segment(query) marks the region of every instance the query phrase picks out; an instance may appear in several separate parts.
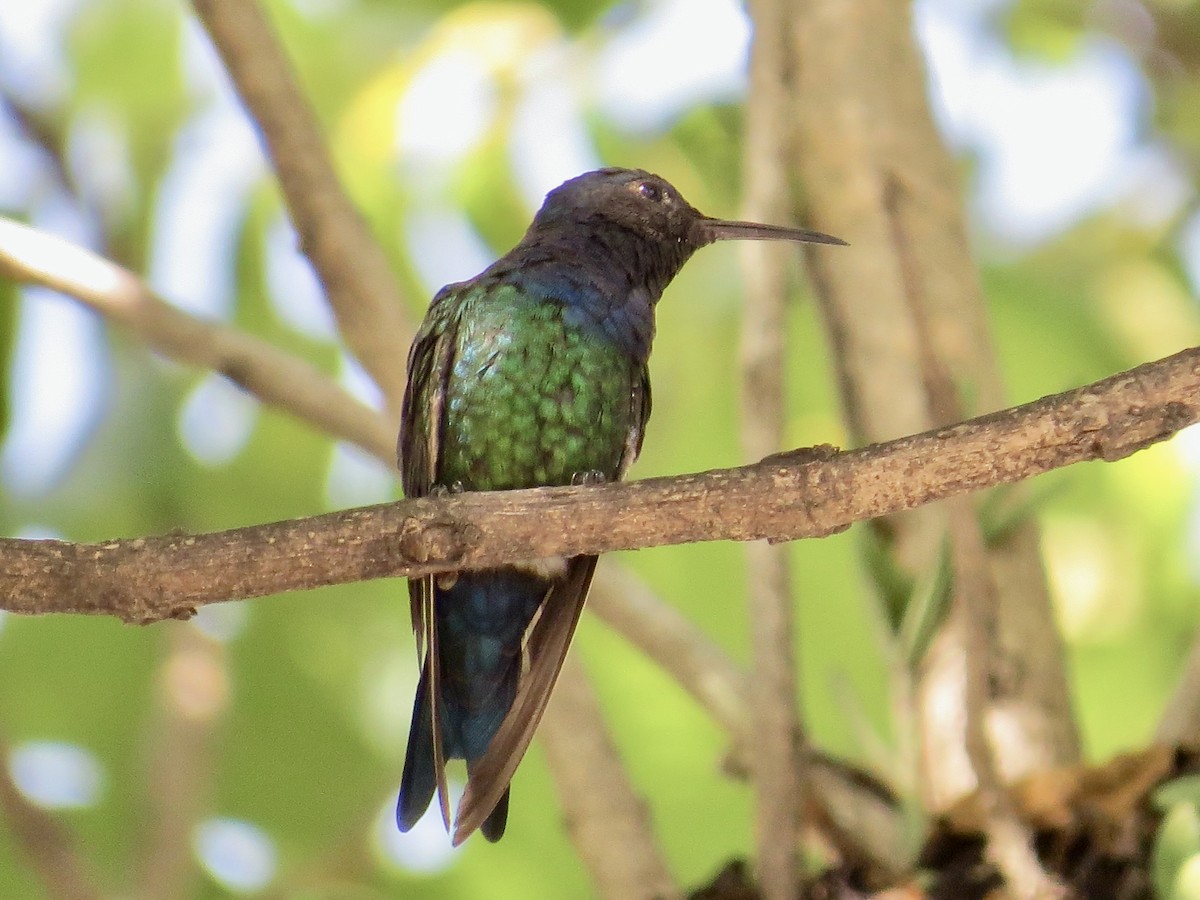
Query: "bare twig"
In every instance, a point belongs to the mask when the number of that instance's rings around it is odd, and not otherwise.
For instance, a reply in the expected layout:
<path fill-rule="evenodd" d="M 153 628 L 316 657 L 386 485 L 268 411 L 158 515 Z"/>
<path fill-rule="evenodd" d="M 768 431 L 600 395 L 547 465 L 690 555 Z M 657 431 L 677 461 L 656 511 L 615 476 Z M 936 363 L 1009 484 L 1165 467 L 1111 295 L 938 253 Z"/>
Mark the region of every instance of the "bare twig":
<path fill-rule="evenodd" d="M 6 93 L 0 93 L 0 108 L 13 119 L 24 134 L 41 152 L 51 168 L 53 177 L 65 188 L 74 192 L 75 186 L 66 159 L 64 147 L 65 141 L 60 129 L 50 122 L 48 117 L 33 110 L 16 98 Z"/>
<path fill-rule="evenodd" d="M 152 348 L 176 360 L 218 372 L 268 404 L 274 405 L 312 424 L 334 437 L 353 443 L 375 455 L 389 460 L 394 449 L 394 432 L 378 414 L 348 394 L 314 367 L 262 340 L 222 324 L 195 318 L 160 299 L 133 273 L 77 245 L 12 220 L 0 217 L 0 275 L 19 282 L 34 283 L 71 295 L 133 333 Z"/>
<path fill-rule="evenodd" d="M 387 396 L 391 420 L 397 422 L 405 378 L 406 354 L 413 330 L 405 319 L 402 294 L 383 252 L 342 189 L 329 158 L 317 120 L 296 83 L 288 61 L 258 3 L 248 0 L 194 0 L 193 5 L 221 56 L 241 98 L 259 126 L 303 250 L 313 264 L 335 314 L 344 341 Z"/>
<path fill-rule="evenodd" d="M 628 569 L 612 561 L 602 561 L 588 601 L 590 611 L 641 650 L 686 690 L 729 734 L 732 744 L 724 770 L 734 777 L 747 778 L 751 757 L 758 743 L 751 720 L 750 676 L 694 623 L 656 595 Z M 848 861 L 860 861 L 884 877 L 881 883 L 900 873 L 911 858 L 904 840 L 905 818 L 892 797 L 862 771 L 836 762 L 806 747 L 802 764 L 806 779 L 806 808 L 813 809 L 813 825 L 839 847 Z"/>
<path fill-rule="evenodd" d="M 152 725 L 148 770 L 149 784 L 141 870 L 133 895 L 144 900 L 166 900 L 193 894 L 188 882 L 197 870 L 190 848 L 191 831 L 202 814 L 208 811 L 202 807 L 212 777 L 214 728 L 228 703 L 229 689 L 224 646 L 191 625 L 172 623 L 166 655 L 158 677 L 159 703 Z"/>
<path fill-rule="evenodd" d="M 9 758 L 9 748 L 6 741 L 0 739 L 0 764 L 0 786 L 0 814 L 7 818 L 17 845 L 29 860 L 32 870 L 45 886 L 48 896 L 65 900 L 98 900 L 103 896 L 98 879 L 81 857 L 74 837 L 65 826 L 47 811 L 33 804 L 21 794 L 12 780 L 6 763 Z"/>
<path fill-rule="evenodd" d="M 856 522 L 1002 483 L 1010 483 L 1082 460 L 1118 460 L 1200 419 L 1200 349 L 1191 349 L 1087 386 L 953 426 L 844 453 L 827 448 L 778 455 L 753 466 L 636 482 L 430 497 L 209 534 L 148 537 L 97 544 L 0 539 L 0 608 L 26 613 L 65 612 L 116 615 L 134 623 L 189 614 L 195 605 L 365 579 L 497 566 L 514 560 L 577 555 L 704 540 L 789 540 L 835 533 Z"/>
<path fill-rule="evenodd" d="M 676 608 L 653 594 L 644 582 L 623 566 L 605 558 L 599 565 L 588 601 L 589 611 L 622 635 L 674 678 L 737 742 L 749 734 L 749 676 L 708 635 Z"/>
<path fill-rule="evenodd" d="M 592 877 L 598 896 L 615 900 L 670 899 L 680 896 L 656 842 L 647 805 L 634 791 L 604 724 L 602 712 L 581 666 L 574 655 L 566 658 L 538 736 L 549 761 L 566 820 L 566 827 Z"/>
<path fill-rule="evenodd" d="M 912 4 L 873 0 L 849 4 L 831 0 L 802 0 L 793 21 L 795 70 L 793 118 L 799 131 L 794 160 L 812 225 L 848 240 L 856 249 L 851 258 L 829 254 L 809 258 L 837 369 L 846 420 L 852 434 L 865 444 L 935 427 L 926 384 L 929 359 L 936 358 L 973 410 L 998 409 L 1005 401 L 986 321 L 986 307 L 967 235 L 956 164 L 938 133 L 929 105 L 926 73 L 913 35 Z M 1039 554 L 1036 524 L 1032 519 L 986 550 L 991 577 L 997 588 L 995 643 L 1007 663 L 993 685 L 987 717 L 1005 779 L 1078 759 L 1079 745 L 1065 675 L 1061 640 L 1055 626 Z M 942 666 L 927 658 L 919 671 L 915 710 L 921 726 L 924 791 L 928 807 L 939 810 L 975 785 L 962 740 L 961 722 L 938 719 L 949 695 L 962 708 L 964 667 Z M 931 507 L 878 524 L 873 532 L 900 577 L 919 583 L 944 553 L 948 525 L 946 508 Z M 926 324 L 924 338 L 918 332 L 911 287 L 913 273 L 920 281 L 919 307 Z"/>
<path fill-rule="evenodd" d="M 988 731 L 989 693 L 996 654 L 992 643 L 995 632 L 995 591 L 987 561 L 987 553 L 978 519 L 968 497 L 956 497 L 950 501 L 951 551 L 954 562 L 955 626 L 946 630 L 962 637 L 960 649 L 965 671 L 964 745 L 976 782 L 988 852 L 1015 897 L 1047 900 L 1062 895 L 1062 889 L 1043 869 L 1034 851 L 1032 832 L 1023 824 L 1005 787 Z"/>
<path fill-rule="evenodd" d="M 1193 640 L 1184 669 L 1160 720 L 1155 737 L 1157 742 L 1164 744 L 1195 743 L 1200 737 L 1200 632 Z"/>
<path fill-rule="evenodd" d="M 1019 819 L 1004 786 L 988 728 L 993 675 L 1001 670 L 998 640 L 998 596 L 978 515 L 969 497 L 957 496 L 947 501 L 950 555 L 953 563 L 952 591 L 955 607 L 942 635 L 949 652 L 961 655 L 964 676 L 962 696 L 963 744 L 976 783 L 984 818 L 988 853 L 1017 897 L 1050 898 L 1060 891 L 1041 867 L 1033 848 L 1033 836 Z M 894 213 L 900 205 L 890 195 L 885 206 L 891 215 L 892 244 L 901 268 L 902 282 L 918 344 L 919 360 L 931 421 L 945 426 L 964 416 L 950 370 L 938 354 L 925 307 L 927 288 L 902 218 Z"/>
<path fill-rule="evenodd" d="M 749 756 L 755 791 L 757 868 L 760 888 L 766 900 L 794 900 L 803 893 L 799 860 L 803 809 L 803 753 L 798 752 L 804 739 L 799 712 L 795 651 L 794 599 L 787 549 L 758 541 L 747 546 L 748 601 L 753 664 L 749 709 L 755 740 Z M 741 432 L 744 457 L 754 461 L 783 447 L 786 415 L 784 388 L 786 317 L 786 247 L 753 242 L 740 247 L 745 288 L 741 343 Z M 755 27 L 750 59 L 743 168 L 746 193 L 743 211 L 746 220 L 781 222 L 790 213 L 785 163 L 789 56 L 788 23 L 790 3 L 779 0 L 751 0 L 750 11 Z"/>

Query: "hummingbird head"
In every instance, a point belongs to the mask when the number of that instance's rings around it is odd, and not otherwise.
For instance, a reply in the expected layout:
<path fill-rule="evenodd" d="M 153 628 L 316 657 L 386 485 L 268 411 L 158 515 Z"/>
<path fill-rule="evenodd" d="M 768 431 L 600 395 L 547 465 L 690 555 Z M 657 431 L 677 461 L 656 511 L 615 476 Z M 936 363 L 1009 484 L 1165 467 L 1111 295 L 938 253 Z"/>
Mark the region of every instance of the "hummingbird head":
<path fill-rule="evenodd" d="M 639 169 L 605 168 L 583 174 L 564 183 L 550 192 L 534 220 L 532 230 L 548 230 L 572 226 L 592 230 L 615 230 L 660 246 L 678 248 L 684 259 L 697 249 L 719 240 L 781 240 L 810 243 L 845 244 L 840 239 L 818 232 L 765 224 L 719 219 L 704 215 L 684 199 L 677 189 L 660 176 Z"/>

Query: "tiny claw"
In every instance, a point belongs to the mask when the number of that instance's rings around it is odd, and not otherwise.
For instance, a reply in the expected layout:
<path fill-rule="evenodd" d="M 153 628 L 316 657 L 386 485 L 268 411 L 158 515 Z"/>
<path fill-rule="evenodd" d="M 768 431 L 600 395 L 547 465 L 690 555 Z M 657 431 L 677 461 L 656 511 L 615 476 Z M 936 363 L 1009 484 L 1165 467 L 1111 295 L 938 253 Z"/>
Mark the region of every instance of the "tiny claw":
<path fill-rule="evenodd" d="M 438 499 L 442 499 L 450 495 L 465 493 L 465 487 L 461 481 L 457 480 L 448 485 L 438 484 L 432 485 L 429 492 L 430 497 Z"/>
<path fill-rule="evenodd" d="M 798 465 L 815 462 L 824 462 L 836 458 L 842 451 L 836 446 L 826 443 L 807 447 L 803 447 L 771 454 L 761 459 L 760 464 L 771 465 L 783 464 L 788 465 Z"/>
<path fill-rule="evenodd" d="M 571 482 L 572 486 L 598 485 L 606 483 L 607 479 L 604 473 L 596 469 L 577 472 L 572 476 Z"/>

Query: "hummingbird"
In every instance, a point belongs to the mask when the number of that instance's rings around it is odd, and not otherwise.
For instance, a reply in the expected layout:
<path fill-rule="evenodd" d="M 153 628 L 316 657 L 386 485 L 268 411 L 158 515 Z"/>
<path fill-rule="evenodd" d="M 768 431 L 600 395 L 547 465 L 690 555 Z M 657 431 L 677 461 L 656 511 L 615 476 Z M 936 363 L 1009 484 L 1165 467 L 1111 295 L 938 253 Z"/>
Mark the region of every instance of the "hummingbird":
<path fill-rule="evenodd" d="M 607 482 L 622 478 L 640 451 L 652 404 L 648 362 L 655 330 L 655 307 L 665 287 L 697 249 L 720 240 L 777 240 L 825 244 L 846 243 L 820 232 L 708 217 L 693 207 L 663 178 L 639 169 L 605 168 L 579 175 L 549 192 L 520 243 L 476 277 L 443 287 L 434 297 L 411 347 L 397 451 L 406 496 Z M 453 844 L 460 844 L 477 829 L 490 841 L 500 840 L 506 826 L 512 777 L 541 719 L 582 611 L 598 557 L 515 560 L 502 568 L 444 573 L 409 580 L 412 619 L 421 665 L 397 807 L 398 828 L 407 832 L 421 818 L 437 792 L 444 826 L 451 825 L 444 763 L 451 759 L 465 759 L 468 779 L 454 819 Z"/>

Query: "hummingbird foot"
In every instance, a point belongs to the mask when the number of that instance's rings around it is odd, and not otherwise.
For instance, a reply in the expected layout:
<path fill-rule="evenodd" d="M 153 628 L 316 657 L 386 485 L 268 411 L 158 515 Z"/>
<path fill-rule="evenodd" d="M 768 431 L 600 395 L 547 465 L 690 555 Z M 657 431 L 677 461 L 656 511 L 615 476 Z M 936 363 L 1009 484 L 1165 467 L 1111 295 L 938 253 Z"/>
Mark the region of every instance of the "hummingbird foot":
<path fill-rule="evenodd" d="M 429 496 L 435 499 L 440 499 L 465 492 L 462 482 L 457 480 L 447 485 L 435 484 L 430 487 Z M 434 578 L 438 588 L 445 591 L 452 589 L 459 579 L 459 573 L 454 571 L 435 574 Z"/>
<path fill-rule="evenodd" d="M 574 473 L 571 480 L 572 486 L 598 485 L 606 483 L 607 479 L 604 473 L 597 469 L 593 469 Z"/>

